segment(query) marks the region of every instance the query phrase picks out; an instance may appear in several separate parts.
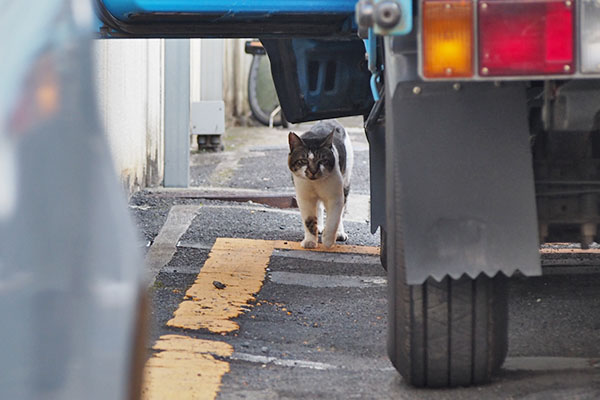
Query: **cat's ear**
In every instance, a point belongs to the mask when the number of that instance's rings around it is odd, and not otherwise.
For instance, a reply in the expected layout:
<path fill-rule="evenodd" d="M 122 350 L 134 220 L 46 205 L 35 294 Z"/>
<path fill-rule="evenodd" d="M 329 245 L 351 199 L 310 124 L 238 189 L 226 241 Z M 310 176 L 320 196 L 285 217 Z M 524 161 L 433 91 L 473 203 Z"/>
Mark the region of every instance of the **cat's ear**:
<path fill-rule="evenodd" d="M 290 149 L 290 151 L 292 151 L 296 148 L 302 146 L 304 144 L 302 140 L 296 133 L 292 132 L 290 132 L 288 136 L 288 140 Z"/>
<path fill-rule="evenodd" d="M 322 148 L 331 148 L 333 144 L 333 140 L 335 132 L 335 128 L 334 128 L 331 133 L 327 136 L 321 145 Z"/>

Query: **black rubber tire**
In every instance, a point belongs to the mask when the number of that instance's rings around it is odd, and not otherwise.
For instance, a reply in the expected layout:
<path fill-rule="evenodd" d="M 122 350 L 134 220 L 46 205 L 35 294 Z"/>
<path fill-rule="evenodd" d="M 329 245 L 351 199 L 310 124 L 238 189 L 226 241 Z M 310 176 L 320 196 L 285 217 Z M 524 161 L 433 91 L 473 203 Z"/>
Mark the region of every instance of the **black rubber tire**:
<path fill-rule="evenodd" d="M 507 348 L 507 300 L 506 279 L 502 277 L 489 278 L 485 276 L 481 276 L 474 280 L 467 277 L 456 280 L 446 278 L 439 283 L 430 278 L 424 285 L 407 285 L 400 279 L 396 279 L 393 283 L 395 287 L 395 298 L 391 303 L 391 321 L 388 351 L 393 364 L 407 382 L 418 387 L 445 387 L 468 386 L 487 382 L 502 364 L 506 356 Z"/>
<path fill-rule="evenodd" d="M 401 226 L 398 218 L 387 219 L 388 225 L 382 241 L 385 245 L 388 285 L 389 318 L 388 327 L 388 353 L 393 365 L 410 385 L 421 387 L 450 387 L 475 385 L 487 382 L 503 363 L 508 349 L 508 279 L 502 274 L 490 278 L 482 274 L 474 280 L 465 275 L 457 280 L 446 277 L 440 283 L 431 278 L 421 285 L 407 285 L 406 278 Z"/>
<path fill-rule="evenodd" d="M 388 353 L 393 365 L 410 385 L 421 387 L 450 387 L 475 385 L 487 382 L 503 363 L 508 349 L 508 280 L 502 273 L 492 278 L 480 274 L 475 280 L 465 276 L 457 280 L 446 277 L 440 283 L 431 278 L 421 285 L 407 285 L 404 258 L 403 233 L 398 212 L 395 218 L 387 219 L 387 229 L 382 239 L 385 247 L 388 282 Z M 386 207 L 391 203 L 388 196 Z"/>
<path fill-rule="evenodd" d="M 248 80 L 248 98 L 249 104 L 253 117 L 263 125 L 268 126 L 271 112 L 276 109 L 279 104 L 274 84 L 272 80 L 269 60 L 267 56 L 263 55 L 254 55 L 251 63 Z M 273 126 L 288 126 L 282 111 L 274 117 Z"/>

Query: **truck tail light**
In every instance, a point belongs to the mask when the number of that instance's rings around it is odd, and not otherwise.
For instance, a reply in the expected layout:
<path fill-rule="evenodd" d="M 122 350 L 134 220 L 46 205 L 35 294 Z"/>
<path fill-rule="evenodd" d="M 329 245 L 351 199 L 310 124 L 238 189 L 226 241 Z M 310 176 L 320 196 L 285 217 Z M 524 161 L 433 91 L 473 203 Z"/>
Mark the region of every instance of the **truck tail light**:
<path fill-rule="evenodd" d="M 581 47 L 581 72 L 586 73 L 600 73 L 600 2 L 596 0 L 583 0 L 581 12 L 581 31 L 580 35 Z"/>
<path fill-rule="evenodd" d="M 572 74 L 574 70 L 574 16 L 575 0 L 478 0 L 479 72 L 481 76 L 540 75 Z"/>
<path fill-rule="evenodd" d="M 423 52 L 423 73 L 426 78 L 455 77 L 471 77 L 473 73 L 473 11 L 472 0 L 425 0 L 423 4 L 423 23 L 422 30 Z"/>

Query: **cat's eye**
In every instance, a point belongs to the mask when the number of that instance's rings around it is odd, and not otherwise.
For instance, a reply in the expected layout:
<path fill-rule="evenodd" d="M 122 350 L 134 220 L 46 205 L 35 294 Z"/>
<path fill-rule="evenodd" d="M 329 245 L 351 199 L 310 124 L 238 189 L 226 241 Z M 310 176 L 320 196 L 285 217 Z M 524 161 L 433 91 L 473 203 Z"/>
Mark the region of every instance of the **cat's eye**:
<path fill-rule="evenodd" d="M 301 159 L 297 161 L 297 164 L 301 166 L 309 164 L 307 163 L 309 162 L 305 159 Z"/>

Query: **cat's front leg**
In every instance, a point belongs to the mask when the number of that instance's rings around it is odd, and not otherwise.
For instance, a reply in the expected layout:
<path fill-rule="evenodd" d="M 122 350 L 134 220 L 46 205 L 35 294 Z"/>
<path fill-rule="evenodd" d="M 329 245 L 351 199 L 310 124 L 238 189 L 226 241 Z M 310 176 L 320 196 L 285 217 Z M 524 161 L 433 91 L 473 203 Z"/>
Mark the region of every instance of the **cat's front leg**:
<path fill-rule="evenodd" d="M 302 219 L 304 230 L 304 238 L 301 243 L 301 247 L 309 249 L 316 248 L 318 244 L 318 232 L 317 209 L 317 199 L 310 196 L 304 196 L 298 195 L 297 199 Z"/>
<path fill-rule="evenodd" d="M 333 246 L 336 240 L 339 226 L 341 222 L 342 213 L 344 207 L 343 198 L 330 201 L 326 204 L 327 217 L 326 221 L 322 239 L 323 239 L 323 243 L 326 248 L 329 248 Z M 343 226 L 342 231 L 343 233 Z"/>
<path fill-rule="evenodd" d="M 343 213 L 342 211 L 342 216 L 340 217 L 340 221 L 338 227 L 336 235 L 336 240 L 344 242 L 347 241 L 348 237 L 348 236 L 345 232 L 343 224 Z"/>

